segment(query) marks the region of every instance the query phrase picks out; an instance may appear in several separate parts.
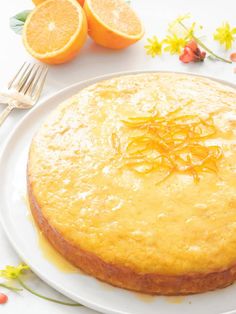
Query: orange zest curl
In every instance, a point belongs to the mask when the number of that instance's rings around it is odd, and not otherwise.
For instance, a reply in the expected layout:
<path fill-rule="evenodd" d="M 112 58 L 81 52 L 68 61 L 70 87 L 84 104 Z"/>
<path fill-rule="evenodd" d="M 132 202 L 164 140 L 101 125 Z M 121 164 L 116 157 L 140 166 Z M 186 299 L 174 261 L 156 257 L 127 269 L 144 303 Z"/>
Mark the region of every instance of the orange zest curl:
<path fill-rule="evenodd" d="M 116 133 L 112 133 L 111 138 L 112 145 L 117 152 L 119 153 L 121 152 L 120 143 L 119 137 L 118 137 Z"/>
<path fill-rule="evenodd" d="M 147 174 L 154 171 L 158 171 L 161 175 L 160 183 L 164 181 L 174 173 L 189 175 L 193 177 L 194 182 L 199 182 L 201 173 L 208 172 L 217 174 L 218 169 L 217 162 L 222 157 L 222 148 L 216 145 L 207 145 L 206 140 L 213 138 L 218 133 L 211 115 L 204 119 L 196 115 L 179 115 L 180 108 L 163 116 L 157 114 L 145 117 L 133 117 L 126 121 L 122 121 L 126 127 L 135 133 L 135 136 L 130 137 L 123 154 L 123 158 L 126 167 L 140 174 Z M 119 151 L 122 149 L 119 145 Z M 115 143 L 114 139 L 113 134 L 113 142 Z"/>

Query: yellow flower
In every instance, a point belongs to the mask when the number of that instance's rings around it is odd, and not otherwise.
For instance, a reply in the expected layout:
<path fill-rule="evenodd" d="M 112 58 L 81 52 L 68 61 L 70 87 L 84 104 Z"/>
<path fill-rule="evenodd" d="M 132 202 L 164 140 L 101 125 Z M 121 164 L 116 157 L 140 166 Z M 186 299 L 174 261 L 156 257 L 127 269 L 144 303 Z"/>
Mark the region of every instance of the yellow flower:
<path fill-rule="evenodd" d="M 192 17 L 191 16 L 190 14 L 186 14 L 178 17 L 168 25 L 168 33 L 171 35 L 175 35 L 178 37 L 184 38 L 185 40 L 189 40 L 193 39 L 194 36 L 196 36 L 196 31 L 201 30 L 202 30 L 203 27 L 195 22 L 188 23 L 191 22 L 188 20 Z"/>
<path fill-rule="evenodd" d="M 224 22 L 221 27 L 217 28 L 215 34 L 214 33 L 214 38 L 217 42 L 218 40 L 220 44 L 225 46 L 225 49 L 229 50 L 232 46 L 232 44 L 236 37 L 236 28 L 231 28 L 228 22 Z"/>
<path fill-rule="evenodd" d="M 175 20 L 170 23 L 169 23 L 168 27 L 168 31 L 171 35 L 175 35 L 179 37 L 186 37 L 188 32 L 186 29 L 185 30 L 181 24 L 185 21 L 185 20 L 190 18 L 191 17 L 190 14 L 184 14 L 186 15 L 181 15 L 176 18 Z"/>
<path fill-rule="evenodd" d="M 164 50 L 170 52 L 170 54 L 180 54 L 182 49 L 187 43 L 187 39 L 185 38 L 179 37 L 175 34 L 172 35 L 168 35 L 164 41 L 162 41 L 166 44 L 166 48 L 165 46 Z"/>
<path fill-rule="evenodd" d="M 146 49 L 146 54 L 151 56 L 154 57 L 157 55 L 161 55 L 162 51 L 162 42 L 160 42 L 156 36 L 151 37 L 153 38 L 147 38 L 148 44 L 143 47 Z"/>
<path fill-rule="evenodd" d="M 5 278 L 8 279 L 15 279 L 19 278 L 21 274 L 22 274 L 24 270 L 28 270 L 29 268 L 30 267 L 22 263 L 17 266 L 6 266 L 5 269 L 1 270 L 0 271 L 0 276 Z"/>

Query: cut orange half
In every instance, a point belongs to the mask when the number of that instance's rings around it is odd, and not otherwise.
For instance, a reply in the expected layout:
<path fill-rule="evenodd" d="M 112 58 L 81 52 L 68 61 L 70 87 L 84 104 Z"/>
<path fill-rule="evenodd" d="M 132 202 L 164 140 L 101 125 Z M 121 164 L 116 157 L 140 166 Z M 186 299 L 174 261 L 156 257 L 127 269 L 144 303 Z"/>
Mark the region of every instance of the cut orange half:
<path fill-rule="evenodd" d="M 87 35 L 87 24 L 86 17 L 82 8 L 76 0 L 47 0 L 35 8 L 29 16 L 26 21 L 23 32 L 23 42 L 28 52 L 34 57 L 40 61 L 53 64 L 64 63 L 75 57 L 85 42 Z"/>
<path fill-rule="evenodd" d="M 144 33 L 144 29 L 142 24 L 140 20 L 136 14 L 130 6 L 123 0 L 86 0 L 84 5 L 84 9 L 87 17 L 89 33 L 91 37 L 96 43 L 108 48 L 119 49 L 124 48 L 132 44 L 141 39 Z"/>
<path fill-rule="evenodd" d="M 38 5 L 47 0 L 32 0 L 35 5 Z M 81 4 L 79 5 L 83 6 L 84 2 L 84 0 L 76 0 Z"/>

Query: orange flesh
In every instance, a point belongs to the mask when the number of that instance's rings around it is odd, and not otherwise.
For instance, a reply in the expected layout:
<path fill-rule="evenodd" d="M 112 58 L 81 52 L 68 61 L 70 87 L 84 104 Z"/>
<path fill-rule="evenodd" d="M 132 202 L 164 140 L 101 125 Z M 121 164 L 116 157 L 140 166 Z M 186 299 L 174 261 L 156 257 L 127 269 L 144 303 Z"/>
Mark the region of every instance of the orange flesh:
<path fill-rule="evenodd" d="M 47 1 L 45 0 L 32 0 L 35 5 L 37 5 L 42 4 L 40 3 Z M 79 2 L 82 7 L 84 3 L 84 0 L 77 0 L 78 2 L 78 4 Z"/>
<path fill-rule="evenodd" d="M 125 1 L 121 0 L 91 0 L 91 5 L 93 10 L 101 21 L 108 27 L 113 30 L 130 35 L 136 35 L 142 33 L 142 27 L 140 22 L 134 11 L 130 7 Z"/>
<path fill-rule="evenodd" d="M 79 12 L 75 10 L 75 6 L 71 3 L 63 0 L 58 0 L 55 6 L 55 2 L 51 2 L 45 3 L 43 7 L 37 12 L 37 23 L 31 26 L 26 33 L 27 39 L 30 44 L 32 49 L 39 54 L 43 54 L 53 52 L 58 50 L 64 47 L 69 42 L 71 38 L 75 33 L 79 25 Z M 63 11 L 62 8 L 62 4 L 63 6 Z"/>

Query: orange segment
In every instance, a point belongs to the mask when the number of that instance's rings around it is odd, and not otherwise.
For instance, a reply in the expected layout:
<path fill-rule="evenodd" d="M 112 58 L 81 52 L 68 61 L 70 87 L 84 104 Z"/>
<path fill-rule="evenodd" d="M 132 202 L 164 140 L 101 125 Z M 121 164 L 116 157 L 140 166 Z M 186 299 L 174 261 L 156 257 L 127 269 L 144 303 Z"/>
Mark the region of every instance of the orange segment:
<path fill-rule="evenodd" d="M 123 0 L 86 0 L 84 5 L 84 9 L 87 17 L 89 30 L 89 34 L 96 43 L 108 48 L 117 49 L 124 48 L 132 44 L 141 39 L 144 33 L 143 25 L 138 17 L 131 7 Z"/>
<path fill-rule="evenodd" d="M 86 40 L 87 34 L 87 22 L 83 10 L 76 0 L 47 0 L 35 8 L 28 18 L 25 24 L 23 34 L 23 41 L 26 48 L 32 56 L 41 61 L 54 64 L 66 62 L 75 57 Z"/>
<path fill-rule="evenodd" d="M 32 0 L 35 5 L 38 5 L 47 0 Z M 84 2 L 84 0 L 76 0 L 81 4 L 79 5 L 83 6 Z"/>

